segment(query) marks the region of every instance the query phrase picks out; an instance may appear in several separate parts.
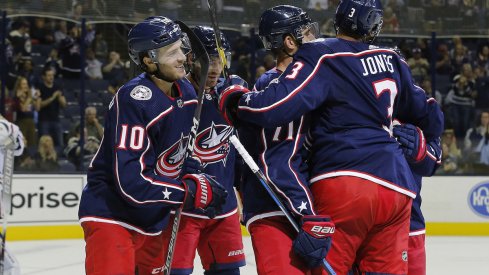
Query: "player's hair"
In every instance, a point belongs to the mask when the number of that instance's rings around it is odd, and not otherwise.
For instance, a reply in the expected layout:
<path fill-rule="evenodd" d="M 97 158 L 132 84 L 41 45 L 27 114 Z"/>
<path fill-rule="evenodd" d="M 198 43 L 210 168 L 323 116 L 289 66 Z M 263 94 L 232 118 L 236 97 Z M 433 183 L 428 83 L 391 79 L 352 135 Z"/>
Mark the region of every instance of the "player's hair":
<path fill-rule="evenodd" d="M 380 0 L 341 0 L 337 8 L 334 22 L 335 28 L 337 33 L 346 35 L 363 41 L 367 43 L 372 43 L 381 30 L 383 21 L 383 12 Z"/>

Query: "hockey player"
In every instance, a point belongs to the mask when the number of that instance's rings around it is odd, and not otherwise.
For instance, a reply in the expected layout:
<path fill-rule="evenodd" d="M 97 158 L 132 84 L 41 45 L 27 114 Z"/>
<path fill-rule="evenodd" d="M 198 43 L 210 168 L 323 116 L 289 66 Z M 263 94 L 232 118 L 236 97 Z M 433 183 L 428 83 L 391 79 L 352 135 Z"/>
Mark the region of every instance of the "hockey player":
<path fill-rule="evenodd" d="M 177 180 L 184 159 L 186 143 L 191 127 L 196 102 L 196 95 L 190 82 L 185 79 L 186 53 L 190 50 L 187 38 L 178 25 L 169 19 L 161 16 L 148 18 L 134 26 L 128 34 L 129 56 L 144 72 L 121 87 L 109 105 L 106 118 L 104 136 L 98 151 L 89 167 L 87 185 L 83 191 L 80 203 L 79 216 L 86 240 L 86 274 L 134 274 L 136 270 L 140 274 L 159 274 L 163 272 L 164 257 L 169 238 L 161 232 L 168 223 L 170 211 L 178 207 L 188 210 L 198 208 L 210 213 L 217 211 L 223 203 L 227 194 L 223 187 L 206 174 L 187 174 Z"/>
<path fill-rule="evenodd" d="M 341 0 L 335 14 L 336 38 L 317 40 L 304 44 L 294 56 L 294 60 L 279 78 L 262 91 L 246 93 L 246 89 L 235 86 L 227 87 L 220 96 L 220 108 L 229 120 L 246 120 L 269 128 L 278 126 L 298 118 L 305 113 L 314 111 L 311 132 L 313 140 L 310 163 L 311 177 L 310 182 L 317 213 L 330 215 L 336 226 L 334 241 L 326 258 L 338 274 L 346 274 L 355 263 L 361 273 L 406 274 L 409 226 L 411 202 L 416 195 L 415 183 L 409 166 L 396 139 L 392 137 L 392 117 L 420 127 L 429 140 L 440 136 L 443 128 L 443 115 L 435 101 L 427 98 L 424 91 L 413 83 L 408 66 L 394 50 L 378 48 L 370 45 L 381 29 L 383 12 L 379 0 Z M 415 161 L 419 161 L 423 155 L 416 155 Z"/>
<path fill-rule="evenodd" d="M 254 251 L 258 274 L 307 274 L 311 267 L 319 265 L 325 255 L 330 238 L 315 237 L 301 232 L 299 237 L 285 216 L 262 186 L 254 174 L 248 169 L 244 169 L 242 188 L 244 221 L 250 233 Z M 259 159 L 260 168 L 273 185 L 277 193 L 288 209 L 296 218 L 312 226 L 327 224 L 333 226 L 328 217 L 324 216 L 315 216 L 312 197 L 308 185 L 308 175 L 300 152 L 309 124 L 309 118 L 304 115 L 294 121 L 272 128 L 264 128 L 248 123 L 241 123 L 238 129 L 241 141 L 254 159 Z M 281 5 L 266 10 L 261 16 L 259 27 L 259 34 L 266 49 L 271 51 L 276 56 L 277 66 L 263 74 L 256 82 L 253 90 L 261 90 L 265 88 L 279 76 L 292 61 L 292 57 L 302 44 L 312 40 L 319 36 L 317 23 L 312 21 L 306 12 L 294 6 Z M 309 250 L 305 249 L 304 241 L 310 242 Z M 292 246 L 296 239 L 295 251 Z M 320 253 L 309 253 L 316 250 Z"/>
<path fill-rule="evenodd" d="M 235 180 L 235 150 L 229 142 L 229 137 L 234 134 L 234 129 L 226 123 L 216 107 L 217 98 L 213 94 L 223 69 L 219 58 L 214 31 L 211 27 L 196 26 L 193 31 L 205 47 L 210 57 L 210 63 L 206 85 L 203 106 L 194 151 L 194 157 L 200 160 L 203 171 L 207 174 L 211 175 L 224 186 L 230 195 L 220 211 L 214 218 L 210 219 L 201 210 L 183 211 L 182 213 L 173 260 L 171 274 L 192 274 L 195 255 L 197 249 L 206 274 L 212 274 L 229 275 L 240 274 L 239 267 L 245 265 L 245 261 L 242 238 L 236 199 L 233 188 Z M 190 72 L 187 77 L 198 92 L 200 64 L 191 62 Z M 230 45 L 222 33 L 221 40 L 226 53 L 229 57 L 231 53 Z"/>
<path fill-rule="evenodd" d="M 18 126 L 10 122 L 0 115 L 0 191 L 0 199 L 2 200 L 0 204 L 0 211 L 3 221 L 3 230 L 2 234 L 6 234 L 7 220 L 6 220 L 9 213 L 6 212 L 11 208 L 5 204 L 12 203 L 4 199 L 10 199 L 9 195 L 5 196 L 4 193 L 5 192 L 4 187 L 6 179 L 4 177 L 6 173 L 6 169 L 13 169 L 14 165 L 13 158 L 9 159 L 7 156 L 6 150 L 13 150 L 13 156 L 18 156 L 22 155 L 24 148 L 24 138 Z M 4 255 L 0 260 L 1 262 L 3 275 L 20 275 L 20 267 L 16 258 L 9 251 L 6 246 L 3 251 Z M 2 250 L 2 246 L 5 246 L 5 235 L 1 239 L 0 251 Z M 6 163 L 6 161 L 10 161 L 12 163 Z"/>
<path fill-rule="evenodd" d="M 423 149 L 423 144 L 420 142 L 423 138 L 423 133 L 419 128 L 409 124 L 395 125 L 393 129 L 393 134 L 397 139 L 401 145 L 402 150 L 408 161 L 412 170 L 416 185 L 416 192 L 418 195 L 413 201 L 411 209 L 410 229 L 409 236 L 408 263 L 408 275 L 426 275 L 426 269 L 425 234 L 425 221 L 421 209 L 421 196 L 419 195 L 422 185 L 422 176 L 432 176 L 441 163 L 441 159 L 442 151 L 439 137 L 426 143 L 426 155 L 422 160 L 415 162 L 416 155 Z"/>

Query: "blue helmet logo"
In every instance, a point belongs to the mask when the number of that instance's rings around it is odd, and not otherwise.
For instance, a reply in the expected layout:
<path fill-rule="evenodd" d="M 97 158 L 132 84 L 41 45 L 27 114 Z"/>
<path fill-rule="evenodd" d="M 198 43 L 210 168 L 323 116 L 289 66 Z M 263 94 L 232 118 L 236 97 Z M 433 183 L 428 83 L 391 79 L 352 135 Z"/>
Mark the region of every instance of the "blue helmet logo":
<path fill-rule="evenodd" d="M 484 217 L 489 218 L 489 182 L 485 182 L 477 185 L 469 192 L 468 201 L 469 204 L 473 211 L 477 214 Z"/>

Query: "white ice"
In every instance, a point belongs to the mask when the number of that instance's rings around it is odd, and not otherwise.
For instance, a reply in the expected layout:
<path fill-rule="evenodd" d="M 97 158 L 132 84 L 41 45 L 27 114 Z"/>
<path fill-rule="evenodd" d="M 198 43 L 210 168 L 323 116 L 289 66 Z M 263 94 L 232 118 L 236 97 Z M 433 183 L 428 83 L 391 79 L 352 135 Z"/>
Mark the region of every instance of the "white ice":
<path fill-rule="evenodd" d="M 22 275 L 71 275 L 84 274 L 84 244 L 83 240 L 51 240 L 49 241 L 12 241 L 7 244 L 10 250 L 15 256 L 20 264 Z M 428 262 L 427 267 L 427 275 L 449 275 L 454 274 L 489 275 L 489 237 L 428 237 L 426 245 Z M 256 274 L 256 271 L 253 254 L 249 237 L 244 238 L 247 261 L 247 265 L 241 269 L 241 274 L 246 275 Z M 197 258 L 195 264 L 194 274 L 204 274 Z"/>

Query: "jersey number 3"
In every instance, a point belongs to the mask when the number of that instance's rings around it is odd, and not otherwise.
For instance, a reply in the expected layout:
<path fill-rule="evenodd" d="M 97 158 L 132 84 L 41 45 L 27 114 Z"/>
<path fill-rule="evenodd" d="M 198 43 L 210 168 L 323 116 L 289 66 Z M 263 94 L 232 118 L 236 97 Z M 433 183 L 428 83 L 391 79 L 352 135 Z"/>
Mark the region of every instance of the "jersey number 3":
<path fill-rule="evenodd" d="M 389 99 L 389 104 L 387 107 L 387 117 L 389 120 L 389 125 L 383 125 L 387 128 L 383 128 L 386 130 L 390 133 L 392 132 L 392 121 L 393 109 L 394 101 L 397 95 L 398 91 L 396 83 L 393 79 L 386 78 L 372 83 L 374 88 L 375 94 L 377 98 L 378 99 L 384 92 L 388 92 L 390 96 Z"/>

